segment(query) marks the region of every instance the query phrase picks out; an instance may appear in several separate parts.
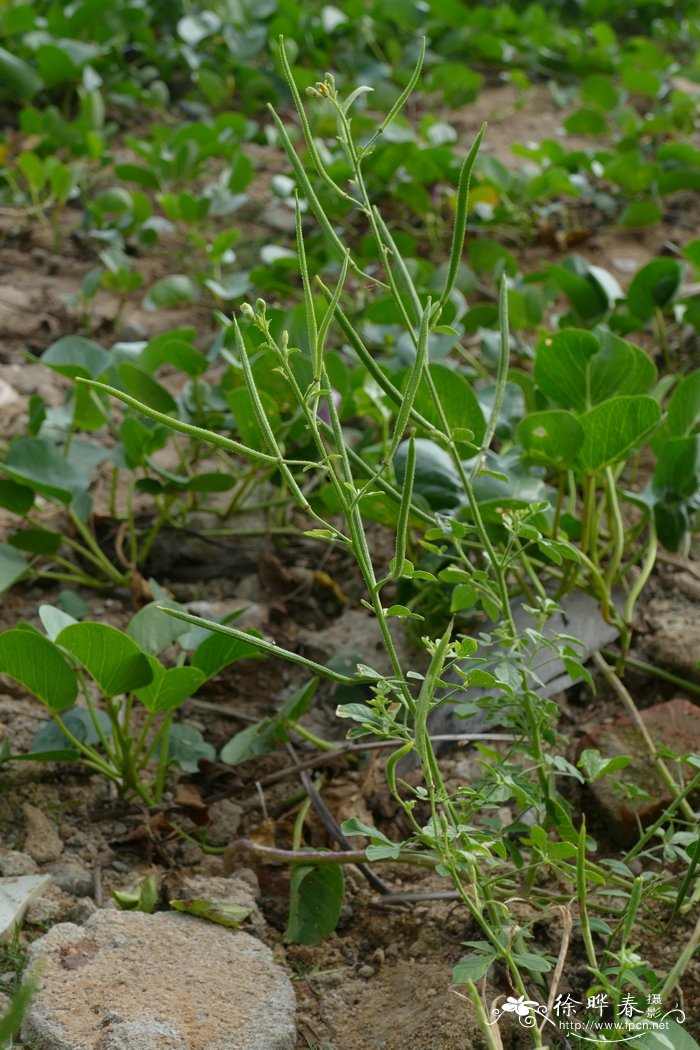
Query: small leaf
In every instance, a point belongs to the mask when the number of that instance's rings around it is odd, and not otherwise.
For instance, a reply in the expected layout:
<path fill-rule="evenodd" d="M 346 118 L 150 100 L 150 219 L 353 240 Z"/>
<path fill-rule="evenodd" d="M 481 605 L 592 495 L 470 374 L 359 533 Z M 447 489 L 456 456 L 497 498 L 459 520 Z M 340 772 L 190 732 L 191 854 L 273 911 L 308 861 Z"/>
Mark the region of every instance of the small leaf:
<path fill-rule="evenodd" d="M 516 435 L 528 457 L 536 462 L 561 469 L 567 469 L 571 467 L 582 444 L 584 435 L 581 425 L 572 413 L 564 410 L 550 410 L 528 414 L 517 427 Z"/>
<path fill-rule="evenodd" d="M 184 771 L 192 773 L 198 772 L 200 757 L 212 762 L 216 756 L 215 748 L 204 740 L 201 733 L 192 726 L 184 724 L 177 724 L 171 727 L 168 742 L 168 764 L 176 765 Z"/>
<path fill-rule="evenodd" d="M 488 970 L 497 957 L 495 953 L 487 953 L 463 957 L 453 968 L 452 979 L 452 984 L 463 984 L 470 980 L 474 982 L 480 981 L 486 974 Z"/>
<path fill-rule="evenodd" d="M 49 347 L 42 356 L 42 363 L 46 365 L 59 374 L 72 378 L 80 377 L 96 379 L 104 373 L 108 367 L 110 362 L 109 354 L 100 346 L 92 341 L 79 336 L 68 336 L 60 339 Z"/>
<path fill-rule="evenodd" d="M 251 909 L 239 905 L 202 899 L 176 899 L 169 902 L 170 906 L 176 910 L 199 917 L 208 921 L 230 928 L 238 928 L 251 912 Z"/>
<path fill-rule="evenodd" d="M 201 290 L 198 284 L 191 278 L 184 274 L 172 274 L 156 282 L 145 297 L 143 305 L 146 310 L 154 310 L 193 303 L 201 297 Z"/>
<path fill-rule="evenodd" d="M 545 395 L 563 407 L 583 411 L 587 407 L 588 371 L 590 360 L 600 347 L 596 337 L 588 331 L 576 329 L 567 329 L 553 334 L 545 338 L 537 348 L 534 372 L 536 382 Z"/>
<path fill-rule="evenodd" d="M 683 274 L 683 265 L 677 261 L 669 258 L 661 258 L 652 261 L 640 269 L 631 282 L 627 294 L 627 306 L 631 314 L 643 321 L 649 320 L 657 307 L 663 310 L 672 302 L 679 289 Z"/>
<path fill-rule="evenodd" d="M 148 685 L 133 690 L 134 694 L 149 712 L 170 713 L 196 693 L 199 687 L 205 680 L 203 672 L 194 667 L 174 667 L 166 669 L 154 656 L 147 656 L 154 677 Z"/>
<path fill-rule="evenodd" d="M 42 80 L 36 70 L 15 55 L 0 47 L 0 78 L 3 94 L 20 99 L 32 99 L 43 87 Z"/>
<path fill-rule="evenodd" d="M 156 656 L 181 635 L 188 631 L 188 625 L 160 610 L 157 605 L 178 609 L 184 608 L 178 603 L 166 598 L 148 604 L 142 608 L 133 616 L 126 629 L 126 633 L 143 652 Z"/>
<path fill-rule="evenodd" d="M 260 655 L 260 650 L 252 644 L 238 639 L 219 634 L 211 634 L 194 651 L 191 658 L 191 666 L 201 669 L 208 680 L 224 668 L 237 660 L 256 657 Z"/>
<path fill-rule="evenodd" d="M 158 903 L 159 893 L 155 875 L 148 875 L 141 883 L 137 891 L 133 892 L 128 892 L 112 890 L 112 895 L 122 910 L 133 910 L 150 914 L 154 912 Z"/>
<path fill-rule="evenodd" d="M 341 913 L 344 894 L 344 873 L 341 864 L 326 863 L 321 865 L 295 867 L 291 877 L 289 918 L 284 938 L 291 943 L 310 945 L 318 944 L 335 930 Z"/>
<path fill-rule="evenodd" d="M 0 594 L 6 592 L 17 582 L 30 572 L 30 565 L 26 558 L 17 550 L 8 544 L 0 543 Z"/>

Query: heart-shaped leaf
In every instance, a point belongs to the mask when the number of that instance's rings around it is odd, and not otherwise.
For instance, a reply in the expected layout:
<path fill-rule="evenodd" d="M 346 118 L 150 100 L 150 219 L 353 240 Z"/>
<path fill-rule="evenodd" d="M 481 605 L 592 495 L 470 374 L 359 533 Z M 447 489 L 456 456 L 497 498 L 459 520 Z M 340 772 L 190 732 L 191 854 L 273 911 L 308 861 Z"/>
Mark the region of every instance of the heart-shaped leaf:
<path fill-rule="evenodd" d="M 654 398 L 642 396 L 623 396 L 601 403 L 579 417 L 584 433 L 583 443 L 578 456 L 578 466 L 586 472 L 592 474 L 615 462 L 623 460 L 631 450 L 639 446 L 644 438 L 658 422 L 661 416 L 661 410 Z"/>
<path fill-rule="evenodd" d="M 110 697 L 129 692 L 146 685 L 152 680 L 153 672 L 148 659 L 131 638 L 116 628 L 106 624 L 90 622 L 72 624 L 62 630 L 56 640 L 57 644 L 67 649 L 77 658 L 106 696 Z"/>
<path fill-rule="evenodd" d="M 175 667 L 166 669 L 154 656 L 148 657 L 153 675 L 152 681 L 148 685 L 134 690 L 134 694 L 150 712 L 168 713 L 173 711 L 196 692 L 205 679 L 203 672 L 194 667 Z"/>
<path fill-rule="evenodd" d="M 534 372 L 536 383 L 546 396 L 562 407 L 583 411 L 589 406 L 588 389 L 589 361 L 598 351 L 599 343 L 596 337 L 588 331 L 577 329 L 566 329 L 546 337 L 537 348 Z"/>
<path fill-rule="evenodd" d="M 56 646 L 38 631 L 16 628 L 0 634 L 0 672 L 8 675 L 27 689 L 52 711 L 62 711 L 74 705 L 78 689 L 76 676 Z"/>
<path fill-rule="evenodd" d="M 517 437 L 528 457 L 539 463 L 561 469 L 567 469 L 572 466 L 583 441 L 583 429 L 575 416 L 570 412 L 563 410 L 552 410 L 529 414 L 522 420 L 517 429 Z"/>

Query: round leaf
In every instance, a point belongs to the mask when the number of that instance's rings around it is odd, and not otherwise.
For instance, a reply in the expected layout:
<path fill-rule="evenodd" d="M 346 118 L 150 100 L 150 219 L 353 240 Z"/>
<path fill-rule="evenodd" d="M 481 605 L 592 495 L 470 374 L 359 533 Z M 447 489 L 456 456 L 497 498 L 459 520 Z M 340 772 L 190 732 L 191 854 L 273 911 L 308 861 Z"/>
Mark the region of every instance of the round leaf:
<path fill-rule="evenodd" d="M 127 635 L 110 625 L 92 622 L 72 624 L 61 631 L 56 640 L 57 644 L 67 649 L 77 658 L 107 697 L 130 692 L 152 681 L 153 673 L 147 657 Z"/>
<path fill-rule="evenodd" d="M 0 634 L 0 672 L 5 673 L 27 689 L 52 711 L 62 711 L 74 705 L 77 694 L 77 681 L 75 675 L 60 652 L 51 641 L 38 632 L 17 628 Z"/>
<path fill-rule="evenodd" d="M 579 418 L 584 432 L 583 443 L 578 456 L 578 466 L 588 473 L 595 473 L 610 464 L 623 460 L 631 450 L 637 447 L 658 422 L 661 416 L 661 410 L 654 398 L 642 396 L 623 396 L 598 404 Z"/>

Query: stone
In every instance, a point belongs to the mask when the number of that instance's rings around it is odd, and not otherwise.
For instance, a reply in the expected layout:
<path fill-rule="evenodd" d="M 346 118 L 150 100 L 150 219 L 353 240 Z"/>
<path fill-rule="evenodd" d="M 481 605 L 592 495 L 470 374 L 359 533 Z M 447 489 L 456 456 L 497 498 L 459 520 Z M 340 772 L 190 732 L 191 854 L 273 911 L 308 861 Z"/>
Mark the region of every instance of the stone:
<path fill-rule="evenodd" d="M 8 877 L 37 874 L 38 867 L 35 861 L 28 854 L 21 852 L 12 850 L 8 850 L 0 854 L 0 874 L 4 877 Z"/>
<path fill-rule="evenodd" d="M 14 877 L 8 877 L 0 879 L 0 939 L 11 935 L 16 925 L 21 922 L 31 903 L 37 899 L 50 885 L 50 877 L 42 875 L 25 875 Z"/>
<path fill-rule="evenodd" d="M 622 719 L 593 730 L 580 741 L 577 750 L 577 758 L 585 749 L 596 748 L 604 759 L 620 755 L 631 755 L 632 763 L 609 778 L 604 776 L 590 784 L 590 790 L 605 819 L 611 824 L 616 840 L 624 847 L 634 844 L 638 837 L 638 820 L 644 825 L 651 823 L 672 801 L 671 793 L 654 769 L 646 746 L 638 727 L 628 719 Z M 643 710 L 640 714 L 648 732 L 657 746 L 670 748 L 674 753 L 680 755 L 700 752 L 700 708 L 682 697 Z M 621 785 L 631 785 L 651 796 L 628 798 L 623 787 L 616 787 L 613 780 L 618 780 Z M 684 780 L 688 780 L 697 771 L 685 763 L 682 767 Z M 672 766 L 673 775 L 677 777 L 679 764 L 674 762 Z"/>
<path fill-rule="evenodd" d="M 57 860 L 63 849 L 63 843 L 58 834 L 54 825 L 41 810 L 29 803 L 24 803 L 23 812 L 25 823 L 24 851 L 30 855 L 38 864 L 50 863 Z"/>
<path fill-rule="evenodd" d="M 75 861 L 66 861 L 52 864 L 45 869 L 57 886 L 64 891 L 78 897 L 83 897 L 91 895 L 93 891 L 93 874 Z"/>
<path fill-rule="evenodd" d="M 229 846 L 236 837 L 242 820 L 243 810 L 241 806 L 229 799 L 223 799 L 213 803 L 209 807 L 209 816 L 210 822 L 206 829 L 207 837 L 207 844 L 215 846 Z"/>
<path fill-rule="evenodd" d="M 36 1050 L 292 1050 L 295 1044 L 295 996 L 291 980 L 273 958 L 271 950 L 250 935 L 175 912 L 162 912 L 151 915 L 107 909 L 96 912 L 82 928 L 72 924 L 57 925 L 30 946 L 27 970 L 37 969 L 39 987 L 22 1025 L 22 1039 Z"/>

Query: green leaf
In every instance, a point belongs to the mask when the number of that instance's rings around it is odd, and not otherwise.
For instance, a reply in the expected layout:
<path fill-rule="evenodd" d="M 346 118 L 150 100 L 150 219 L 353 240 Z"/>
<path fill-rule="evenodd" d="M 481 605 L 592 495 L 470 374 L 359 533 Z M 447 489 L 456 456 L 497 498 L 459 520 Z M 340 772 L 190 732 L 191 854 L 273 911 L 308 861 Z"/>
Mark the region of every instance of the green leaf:
<path fill-rule="evenodd" d="M 650 1026 L 650 1030 L 635 1038 L 628 1045 L 637 1050 L 700 1050 L 699 1044 L 684 1028 L 671 1018 L 667 1018 L 663 1025 L 669 1026 L 663 1030 L 653 1030 L 653 1020 L 640 1019 L 639 1023 Z"/>
<path fill-rule="evenodd" d="M 567 469 L 571 467 L 583 442 L 583 429 L 574 415 L 562 409 L 531 413 L 526 416 L 517 427 L 516 436 L 529 458 L 539 463 L 559 469 Z"/>
<path fill-rule="evenodd" d="M 168 742 L 168 764 L 177 766 L 186 772 L 195 773 L 199 771 L 199 758 L 213 761 L 216 756 L 215 748 L 204 740 L 201 733 L 191 725 L 181 724 L 171 725 Z"/>
<path fill-rule="evenodd" d="M 195 302 L 201 297 L 201 287 L 191 278 L 184 274 L 172 274 L 156 282 L 145 297 L 143 305 L 146 310 L 154 310 L 187 304 Z"/>
<path fill-rule="evenodd" d="M 31 489 L 14 481 L 2 479 L 0 481 L 0 506 L 12 512 L 21 516 L 25 516 L 31 509 L 34 503 L 35 495 Z"/>
<path fill-rule="evenodd" d="M 68 504 L 78 495 L 86 491 L 90 481 L 89 477 L 82 475 L 72 467 L 56 448 L 40 438 L 21 438 L 14 441 L 11 445 L 2 469 L 15 480 L 25 484 L 48 498 Z"/>
<path fill-rule="evenodd" d="M 56 643 L 71 652 L 81 663 L 106 696 L 111 697 L 132 691 L 152 681 L 152 670 L 147 657 L 128 636 L 116 628 L 106 624 L 91 622 L 84 622 L 71 625 L 63 629 L 57 637 Z"/>
<path fill-rule="evenodd" d="M 423 497 L 431 508 L 437 510 L 452 508 L 460 502 L 463 494 L 459 476 L 449 454 L 432 441 L 418 437 L 415 441 L 416 457 L 416 465 L 414 479 L 414 493 Z M 408 442 L 402 442 L 399 446 L 393 460 L 398 486 L 403 487 Z"/>
<path fill-rule="evenodd" d="M 428 370 L 451 432 L 459 428 L 472 430 L 474 443 L 480 445 L 484 436 L 486 424 L 479 402 L 468 380 L 460 372 L 441 364 L 430 364 Z M 424 377 L 419 386 L 414 402 L 414 408 L 438 429 L 443 427 L 441 415 L 436 406 L 426 379 Z"/>
<path fill-rule="evenodd" d="M 27 689 L 52 711 L 62 711 L 73 706 L 77 695 L 78 686 L 75 675 L 56 646 L 40 633 L 17 628 L 0 634 L 0 672 L 8 675 Z"/>
<path fill-rule="evenodd" d="M 178 620 L 159 609 L 157 605 L 178 609 L 184 608 L 180 604 L 167 598 L 146 605 L 134 615 L 126 628 L 126 633 L 143 652 L 156 656 L 181 635 L 187 633 L 189 626 L 182 621 Z"/>
<path fill-rule="evenodd" d="M 92 341 L 78 336 L 67 336 L 52 344 L 42 355 L 42 363 L 49 366 L 53 371 L 70 378 L 80 377 L 96 379 L 104 373 L 108 367 L 110 362 L 109 354 L 100 346 Z"/>
<path fill-rule="evenodd" d="M 639 396 L 623 396 L 599 404 L 579 417 L 584 433 L 584 440 L 578 456 L 578 466 L 587 472 L 593 474 L 610 464 L 623 460 L 631 450 L 639 446 L 644 438 L 660 420 L 661 410 L 657 402 L 651 397 Z"/>
<path fill-rule="evenodd" d="M 51 556 L 57 553 L 61 546 L 63 541 L 61 534 L 46 529 L 32 528 L 17 531 L 9 537 L 9 542 L 12 547 L 26 552 Z"/>
<path fill-rule="evenodd" d="M 617 224 L 624 228 L 634 228 L 647 226 L 661 222 L 663 218 L 663 209 L 656 203 L 649 201 L 635 201 L 625 205 Z"/>
<path fill-rule="evenodd" d="M 674 437 L 683 437 L 695 429 L 700 421 L 700 368 L 682 379 L 674 391 L 668 404 L 667 417 L 667 424 L 670 435 Z"/>
<path fill-rule="evenodd" d="M 229 928 L 238 928 L 251 912 L 251 909 L 239 905 L 202 899 L 178 899 L 169 901 L 170 907 L 181 912 L 193 915 Z"/>
<path fill-rule="evenodd" d="M 291 877 L 289 918 L 284 938 L 291 943 L 310 945 L 318 944 L 335 930 L 341 913 L 344 894 L 344 873 L 340 864 L 327 863 L 322 865 L 295 867 Z"/>
<path fill-rule="evenodd" d="M 513 953 L 513 958 L 517 965 L 533 973 L 548 973 L 552 968 L 552 964 L 546 959 L 539 955 L 532 953 Z"/>
<path fill-rule="evenodd" d="M 2 86 L 2 94 L 21 99 L 30 99 L 40 91 L 43 85 L 41 78 L 35 69 L 19 58 L 3 48 L 0 48 L 0 82 Z"/>
<path fill-rule="evenodd" d="M 0 595 L 8 590 L 17 582 L 30 572 L 29 562 L 20 552 L 8 544 L 0 543 Z"/>
<path fill-rule="evenodd" d="M 157 336 L 150 341 L 139 356 L 138 363 L 139 367 L 150 373 L 154 372 L 161 365 L 166 364 L 176 367 L 191 377 L 200 376 L 208 367 L 207 358 L 194 347 L 190 342 L 171 332 L 166 332 Z"/>
<path fill-rule="evenodd" d="M 592 324 L 600 320 L 608 310 L 609 304 L 608 297 L 600 284 L 588 270 L 584 275 L 562 265 L 549 265 L 547 269 L 548 276 L 565 293 L 571 304 L 576 322 L 586 324 Z"/>
<path fill-rule="evenodd" d="M 589 782 L 593 782 L 602 776 L 615 772 L 628 766 L 632 760 L 630 756 L 619 755 L 608 759 L 603 757 L 597 749 L 586 749 L 581 754 L 577 764 L 584 772 Z"/>
<path fill-rule="evenodd" d="M 275 718 L 266 718 L 248 727 L 236 734 L 225 744 L 220 753 L 220 760 L 226 764 L 234 766 L 257 756 L 271 752 L 287 737 L 286 730 Z"/>
<path fill-rule="evenodd" d="M 463 957 L 453 968 L 452 979 L 452 984 L 463 984 L 470 980 L 474 982 L 481 980 L 497 957 L 496 953 L 487 952 L 482 954 Z"/>
<path fill-rule="evenodd" d="M 577 329 L 566 329 L 545 338 L 537 348 L 534 372 L 536 382 L 545 395 L 563 407 L 584 411 L 589 403 L 587 399 L 589 362 L 599 349 L 599 343 L 596 337 L 588 331 Z"/>
<path fill-rule="evenodd" d="M 32 741 L 30 753 L 57 754 L 67 749 L 71 755 L 77 757 L 79 753 L 73 749 L 73 743 L 64 733 L 58 723 L 51 721 L 44 725 L 35 735 Z M 89 711 L 83 707 L 75 706 L 61 713 L 62 720 L 66 727 L 77 740 L 89 746 L 95 746 L 101 741 Z M 107 740 L 112 734 L 112 725 L 108 716 L 100 710 L 94 710 L 95 717 Z"/>
<path fill-rule="evenodd" d="M 203 672 L 194 667 L 174 667 L 166 669 L 154 656 L 149 656 L 148 660 L 152 670 L 153 678 L 147 685 L 132 691 L 149 712 L 169 713 L 175 710 L 186 700 L 195 694 L 205 679 Z"/>
<path fill-rule="evenodd" d="M 663 310 L 673 301 L 680 287 L 683 274 L 682 264 L 671 258 L 661 258 L 652 261 L 637 272 L 630 285 L 627 294 L 627 306 L 631 314 L 643 321 L 649 320 L 657 307 Z"/>
<path fill-rule="evenodd" d="M 207 680 L 235 661 L 255 657 L 260 654 L 260 650 L 254 645 L 235 638 L 219 634 L 211 634 L 194 651 L 191 658 L 191 666 L 201 669 Z M 248 633 L 259 633 L 252 631 Z"/>
<path fill-rule="evenodd" d="M 39 605 L 39 616 L 42 623 L 50 640 L 54 641 L 62 629 L 77 622 L 77 619 L 63 610 L 48 604 Z"/>
<path fill-rule="evenodd" d="M 122 910 L 130 910 L 139 911 L 150 914 L 155 911 L 159 898 L 159 893 L 156 878 L 153 874 L 144 878 L 136 892 L 112 891 L 112 895 Z"/>
<path fill-rule="evenodd" d="M 128 362 L 122 362 L 119 367 L 119 375 L 127 393 L 138 400 L 163 413 L 176 415 L 178 411 L 176 402 L 167 390 L 147 373 L 140 368 Z"/>
<path fill-rule="evenodd" d="M 602 335 L 600 350 L 590 359 L 589 370 L 590 376 L 589 381 L 590 401 L 593 405 L 617 395 L 629 395 L 647 393 L 657 379 L 657 370 L 651 358 L 641 349 L 609 332 Z"/>

